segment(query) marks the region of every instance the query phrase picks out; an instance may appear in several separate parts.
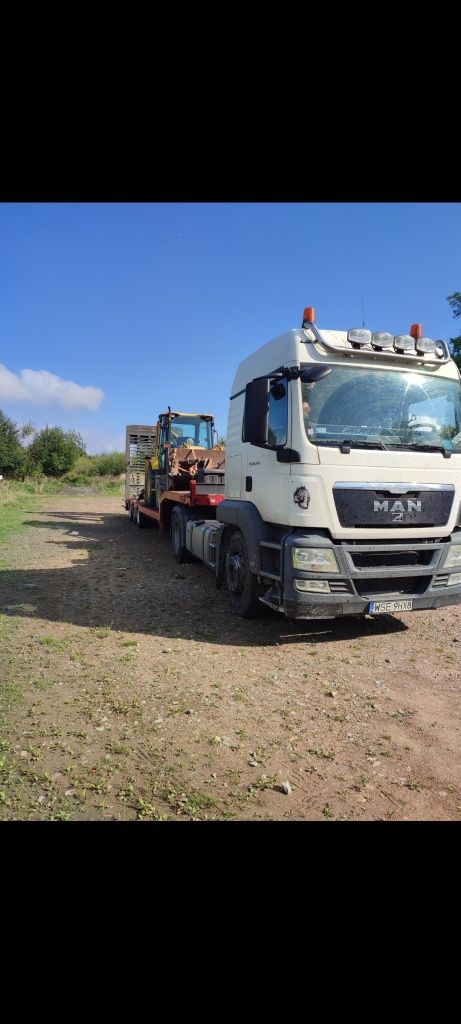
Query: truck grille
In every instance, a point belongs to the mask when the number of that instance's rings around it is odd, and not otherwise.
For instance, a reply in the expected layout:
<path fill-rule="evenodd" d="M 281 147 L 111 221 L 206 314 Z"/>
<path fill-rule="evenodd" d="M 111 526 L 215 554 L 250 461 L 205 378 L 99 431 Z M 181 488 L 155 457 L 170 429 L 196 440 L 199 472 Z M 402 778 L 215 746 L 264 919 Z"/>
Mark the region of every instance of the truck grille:
<path fill-rule="evenodd" d="M 355 579 L 354 582 L 357 592 L 360 597 L 373 598 L 382 595 L 398 597 L 402 595 L 415 595 L 425 593 L 431 581 L 432 576 L 407 576 L 398 578 L 390 578 L 386 579 L 381 577 L 362 579 Z"/>
<path fill-rule="evenodd" d="M 384 526 L 392 528 L 413 527 L 432 527 L 446 525 L 450 515 L 454 497 L 454 488 L 450 485 L 443 486 L 431 485 L 418 487 L 410 484 L 383 484 L 369 485 L 336 483 L 333 488 L 333 495 L 339 522 L 343 527 L 368 528 L 378 528 Z"/>
<path fill-rule="evenodd" d="M 430 565 L 434 556 L 434 550 L 430 548 L 425 550 L 413 550 L 373 552 L 359 552 L 349 551 L 354 568 L 358 570 L 377 568 L 398 567 L 426 566 Z"/>

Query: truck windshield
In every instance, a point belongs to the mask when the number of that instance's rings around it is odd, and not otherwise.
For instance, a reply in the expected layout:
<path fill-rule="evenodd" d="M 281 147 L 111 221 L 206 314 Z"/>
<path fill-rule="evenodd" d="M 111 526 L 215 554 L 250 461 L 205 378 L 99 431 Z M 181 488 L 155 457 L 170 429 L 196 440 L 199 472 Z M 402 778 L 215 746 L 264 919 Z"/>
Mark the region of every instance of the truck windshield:
<path fill-rule="evenodd" d="M 199 416 L 190 416 L 178 416 L 171 420 L 170 435 L 170 443 L 172 447 L 202 447 L 210 450 L 213 446 L 212 431 L 212 421 L 203 419 Z"/>
<path fill-rule="evenodd" d="M 415 450 L 444 448 L 454 452 L 461 452 L 461 389 L 459 381 L 425 373 L 360 369 L 333 366 L 330 375 L 313 383 L 301 385 L 305 429 L 309 441 L 320 446 L 339 445 L 347 441 L 351 446 Z"/>

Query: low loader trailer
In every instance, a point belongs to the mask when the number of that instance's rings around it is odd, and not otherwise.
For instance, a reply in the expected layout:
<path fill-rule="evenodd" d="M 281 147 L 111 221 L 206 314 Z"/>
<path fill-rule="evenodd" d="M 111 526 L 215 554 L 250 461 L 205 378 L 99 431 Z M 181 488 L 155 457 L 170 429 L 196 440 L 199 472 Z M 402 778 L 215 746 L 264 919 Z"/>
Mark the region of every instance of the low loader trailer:
<path fill-rule="evenodd" d="M 173 554 L 179 562 L 191 560 L 186 544 L 187 522 L 215 518 L 217 508 L 224 499 L 224 472 L 225 458 L 224 445 L 213 445 L 213 416 L 206 414 L 172 412 L 169 407 L 168 412 L 160 415 L 156 426 L 129 425 L 126 429 L 126 455 L 125 506 L 131 521 L 141 528 L 156 524 L 161 534 L 170 531 Z"/>

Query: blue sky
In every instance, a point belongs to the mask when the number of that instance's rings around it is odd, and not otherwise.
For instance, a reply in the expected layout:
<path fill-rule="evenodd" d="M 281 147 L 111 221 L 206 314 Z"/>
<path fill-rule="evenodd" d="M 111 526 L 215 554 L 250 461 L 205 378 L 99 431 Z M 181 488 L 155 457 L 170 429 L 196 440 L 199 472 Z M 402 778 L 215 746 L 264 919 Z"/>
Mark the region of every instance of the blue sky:
<path fill-rule="evenodd" d="M 299 326 L 304 306 L 315 305 L 319 327 L 345 329 L 362 324 L 362 297 L 368 328 L 405 334 L 413 321 L 422 321 L 425 335 L 446 338 L 460 334 L 460 322 L 453 319 L 445 296 L 461 288 L 461 204 L 293 204 L 215 203 L 141 204 L 0 204 L 0 365 L 0 407 L 18 423 L 53 424 L 81 431 L 91 452 L 123 447 L 126 423 L 151 423 L 167 407 L 215 414 L 220 434 L 226 431 L 228 398 L 237 363 L 254 349 L 289 328 Z"/>

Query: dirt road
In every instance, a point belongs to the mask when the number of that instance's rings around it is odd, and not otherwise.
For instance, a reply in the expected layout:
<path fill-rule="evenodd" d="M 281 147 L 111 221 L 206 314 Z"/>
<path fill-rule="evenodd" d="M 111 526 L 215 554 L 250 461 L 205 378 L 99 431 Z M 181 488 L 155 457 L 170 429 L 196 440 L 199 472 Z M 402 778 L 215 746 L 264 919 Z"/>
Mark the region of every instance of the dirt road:
<path fill-rule="evenodd" d="M 271 613 L 261 621 L 241 621 L 229 612 L 225 593 L 216 590 L 213 576 L 198 564 L 178 566 L 155 529 L 140 530 L 130 523 L 119 499 L 85 496 L 49 498 L 44 513 L 29 515 L 27 529 L 12 537 L 8 553 L 10 568 L 0 574 L 0 616 L 2 723 L 0 750 L 0 816 L 4 819 L 297 819 L 440 820 L 461 818 L 460 715 L 461 610 L 455 608 L 384 618 L 295 623 Z"/>

